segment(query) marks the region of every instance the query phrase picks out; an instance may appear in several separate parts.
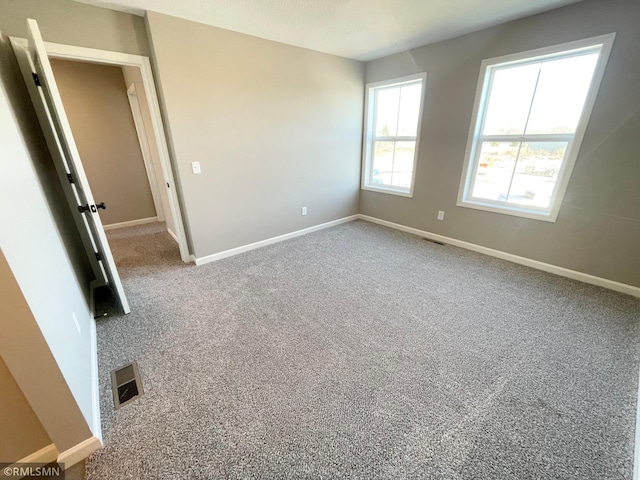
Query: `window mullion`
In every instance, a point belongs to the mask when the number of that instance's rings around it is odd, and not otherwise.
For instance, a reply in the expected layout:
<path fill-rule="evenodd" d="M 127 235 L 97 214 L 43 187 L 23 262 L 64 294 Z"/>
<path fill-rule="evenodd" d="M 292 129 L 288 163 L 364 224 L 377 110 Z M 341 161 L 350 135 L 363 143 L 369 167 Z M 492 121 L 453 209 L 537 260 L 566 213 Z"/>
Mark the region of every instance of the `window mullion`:
<path fill-rule="evenodd" d="M 522 147 L 522 146 L 524 142 L 520 142 L 519 145 L 515 160 L 513 170 L 510 179 L 509 185 L 506 196 L 505 201 L 507 203 L 509 203 L 509 198 L 514 178 Z"/>
<path fill-rule="evenodd" d="M 399 88 L 398 105 L 396 123 L 395 136 L 398 137 L 399 131 L 399 123 L 400 113 L 402 102 L 402 98 L 403 88 L 401 87 Z M 394 176 L 395 158 L 397 143 L 397 141 L 394 141 L 394 145 L 393 152 L 391 167 L 391 178 L 390 182 L 392 186 L 393 184 Z"/>
<path fill-rule="evenodd" d="M 534 87 L 533 94 L 531 100 L 530 105 L 525 123 L 525 125 L 523 131 L 523 135 L 526 135 L 529 121 L 530 121 L 531 113 L 535 99 L 540 78 L 543 63 L 542 61 L 539 65 L 538 76 L 537 74 L 536 82 Z"/>
<path fill-rule="evenodd" d="M 369 148 L 367 161 L 368 176 L 369 176 L 368 182 L 372 184 L 374 175 L 373 172 L 373 162 L 375 154 L 376 141 L 377 123 L 378 97 L 378 91 L 373 89 L 373 109 L 371 125 L 371 133 L 370 140 L 367 140 L 369 144 L 368 147 Z M 368 100 L 371 98 L 370 96 Z"/>
<path fill-rule="evenodd" d="M 393 150 L 391 162 L 391 170 L 390 185 L 393 186 L 394 169 L 395 155 L 395 151 L 397 143 L 395 142 L 393 142 Z"/>
<path fill-rule="evenodd" d="M 536 95 L 541 73 L 543 63 L 541 62 L 539 65 L 539 69 L 534 88 L 527 117 L 523 131 L 523 137 L 527 136 L 526 135 L 527 129 Z M 518 150 L 514 165 L 513 171 L 510 180 L 509 185 L 505 202 L 509 203 L 509 199 L 512 186 L 518 164 L 523 143 L 524 143 L 524 138 L 520 141 Z"/>

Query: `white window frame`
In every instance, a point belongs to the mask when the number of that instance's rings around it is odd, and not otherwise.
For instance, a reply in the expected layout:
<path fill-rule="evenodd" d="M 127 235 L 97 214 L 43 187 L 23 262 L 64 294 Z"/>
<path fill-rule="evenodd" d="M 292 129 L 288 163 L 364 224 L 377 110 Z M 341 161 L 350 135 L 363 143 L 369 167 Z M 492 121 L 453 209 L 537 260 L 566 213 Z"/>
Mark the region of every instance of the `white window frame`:
<path fill-rule="evenodd" d="M 420 73 L 384 81 L 366 84 L 365 99 L 365 124 L 363 146 L 361 189 L 406 197 L 412 197 L 415 183 L 419 145 L 419 138 L 421 134 L 422 117 L 426 84 L 426 72 Z M 398 86 L 416 81 L 421 80 L 421 92 L 416 136 L 402 136 L 376 137 L 374 131 L 375 117 L 375 93 L 376 89 Z M 409 189 L 384 185 L 379 185 L 370 183 L 373 154 L 373 146 L 375 141 L 415 141 L 415 146 L 411 184 Z"/>
<path fill-rule="evenodd" d="M 562 202 L 596 98 L 616 34 L 612 33 L 529 51 L 484 60 L 481 65 L 475 100 L 457 201 L 457 206 L 551 222 L 556 221 Z M 549 207 L 545 208 L 514 204 L 471 197 L 471 187 L 476 176 L 479 160 L 479 146 L 484 138 L 481 134 L 487 108 L 491 87 L 492 69 L 506 66 L 510 64 L 519 65 L 538 62 L 547 58 L 560 58 L 586 51 L 600 46 L 600 53 L 581 115 L 574 134 L 519 135 L 490 136 L 490 140 L 503 136 L 502 141 L 529 141 L 533 139 L 549 141 L 555 140 L 568 141 L 568 143 L 551 199 Z"/>

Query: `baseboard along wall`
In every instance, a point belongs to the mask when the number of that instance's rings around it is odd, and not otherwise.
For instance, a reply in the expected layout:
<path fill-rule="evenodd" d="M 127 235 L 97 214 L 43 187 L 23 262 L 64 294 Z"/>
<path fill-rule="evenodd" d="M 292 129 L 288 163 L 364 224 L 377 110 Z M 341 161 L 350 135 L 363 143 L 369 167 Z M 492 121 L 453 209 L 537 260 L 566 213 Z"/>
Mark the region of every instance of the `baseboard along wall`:
<path fill-rule="evenodd" d="M 179 243 L 177 235 L 171 230 L 172 229 L 167 228 L 167 231 L 170 236 L 177 242 L 175 243 Z"/>
<path fill-rule="evenodd" d="M 202 257 L 192 257 L 196 265 L 201 265 L 219 260 L 242 253 L 269 245 L 304 235 L 358 219 L 359 215 L 350 216 L 299 230 L 286 234 L 256 242 Z"/>
<path fill-rule="evenodd" d="M 10 467 L 16 467 L 20 464 L 31 463 L 39 463 L 48 464 L 57 460 L 58 456 L 58 451 L 54 444 L 52 443 L 33 453 L 21 459 Z"/>
<path fill-rule="evenodd" d="M 191 260 L 198 266 L 286 240 L 359 219 L 423 237 L 429 238 L 446 244 L 455 246 L 547 272 L 634 296 L 640 298 L 640 287 L 637 287 L 558 266 L 527 258 L 438 234 L 421 230 L 370 216 L 357 214 L 336 220 L 246 245 L 227 250 L 214 254 L 202 257 L 191 256 Z"/>
<path fill-rule="evenodd" d="M 157 222 L 159 221 L 157 216 L 155 217 L 151 217 L 122 222 L 105 225 L 103 227 L 105 231 L 134 226 Z"/>
<path fill-rule="evenodd" d="M 102 442 L 97 436 L 93 436 L 61 453 L 59 453 L 55 445 L 51 444 L 21 459 L 10 467 L 19 467 L 20 464 L 32 463 L 49 464 L 53 462 L 64 464 L 65 470 L 89 457 L 92 453 L 102 447 Z"/>
<path fill-rule="evenodd" d="M 640 377 L 638 383 L 639 387 L 636 402 L 636 417 L 635 436 L 634 455 L 633 476 L 633 480 L 640 480 Z"/>
<path fill-rule="evenodd" d="M 93 436 L 63 452 L 58 455 L 57 462 L 64 464 L 65 468 L 66 469 L 88 458 L 91 454 L 99 449 L 103 446 L 102 442 L 97 436 Z"/>
<path fill-rule="evenodd" d="M 509 261 L 515 263 L 576 280 L 634 296 L 640 298 L 640 288 L 600 277 L 554 265 L 523 257 L 445 236 L 413 228 L 376 218 L 360 214 L 358 217 L 363 220 L 389 227 L 398 230 L 435 240 L 444 243 Z"/>

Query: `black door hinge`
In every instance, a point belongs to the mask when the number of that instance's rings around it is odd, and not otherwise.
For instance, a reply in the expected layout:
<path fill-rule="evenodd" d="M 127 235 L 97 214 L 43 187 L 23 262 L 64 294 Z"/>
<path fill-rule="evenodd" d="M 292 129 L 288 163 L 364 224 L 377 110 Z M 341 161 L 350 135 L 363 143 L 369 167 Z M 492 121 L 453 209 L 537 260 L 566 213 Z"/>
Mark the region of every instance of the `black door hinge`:
<path fill-rule="evenodd" d="M 66 175 L 69 182 L 73 184 L 74 183 L 72 175 L 69 173 Z"/>
<path fill-rule="evenodd" d="M 36 86 L 41 87 L 41 84 L 38 76 L 36 72 L 32 73 L 33 78 Z"/>
<path fill-rule="evenodd" d="M 102 257 L 100 253 L 101 252 L 95 252 L 96 259 L 99 261 L 102 261 Z"/>

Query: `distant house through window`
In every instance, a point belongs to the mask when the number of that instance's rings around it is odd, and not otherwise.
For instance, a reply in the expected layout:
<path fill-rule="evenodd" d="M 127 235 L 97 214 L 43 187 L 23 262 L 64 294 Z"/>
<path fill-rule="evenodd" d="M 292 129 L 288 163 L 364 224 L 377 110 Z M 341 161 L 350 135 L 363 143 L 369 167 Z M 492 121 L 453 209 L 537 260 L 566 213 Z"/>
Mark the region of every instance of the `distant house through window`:
<path fill-rule="evenodd" d="M 363 168 L 362 189 L 371 190 L 412 197 L 415 174 L 423 99 L 423 90 L 426 74 L 423 73 L 388 81 L 368 84 L 366 88 L 365 134 L 363 153 Z"/>
<path fill-rule="evenodd" d="M 540 50 L 483 61 L 458 202 L 459 206 L 474 208 L 551 221 L 555 221 L 580 145 L 614 37 L 613 34 Z"/>

